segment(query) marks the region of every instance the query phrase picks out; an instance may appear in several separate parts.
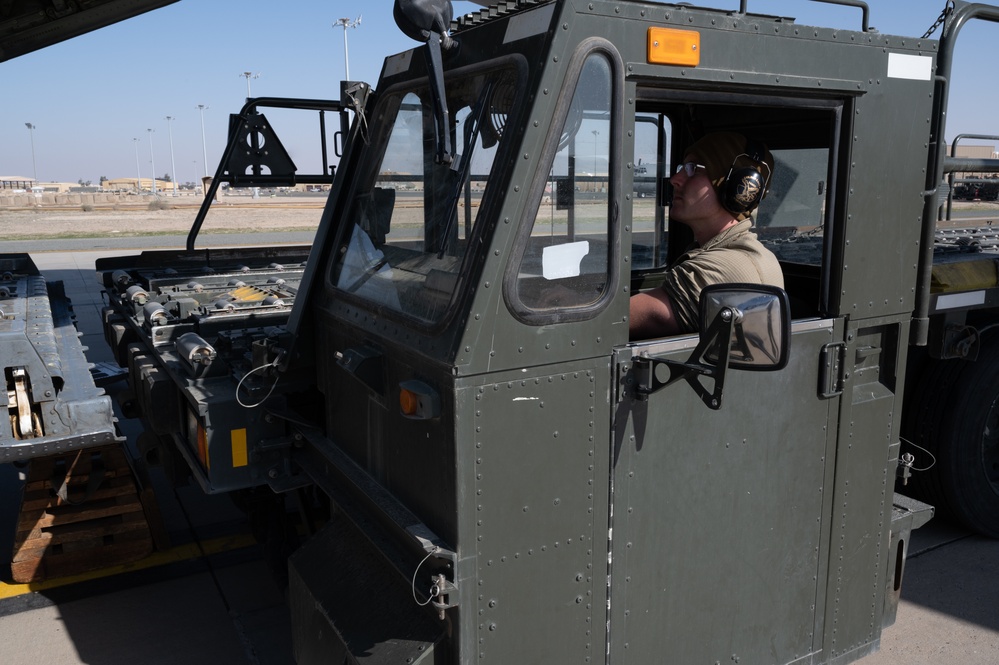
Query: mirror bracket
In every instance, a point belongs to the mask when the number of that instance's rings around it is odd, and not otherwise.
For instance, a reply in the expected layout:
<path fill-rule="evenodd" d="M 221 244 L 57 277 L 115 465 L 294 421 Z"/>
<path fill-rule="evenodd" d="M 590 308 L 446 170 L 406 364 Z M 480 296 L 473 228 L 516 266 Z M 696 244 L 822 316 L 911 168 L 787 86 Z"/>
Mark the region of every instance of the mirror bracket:
<path fill-rule="evenodd" d="M 742 313 L 735 308 L 725 307 L 719 310 L 686 362 L 640 356 L 634 362 L 637 378 L 635 390 L 639 400 L 644 401 L 652 394 L 682 379 L 686 380 L 709 408 L 716 410 L 720 408 L 725 378 L 731 352 L 729 343 L 736 326 L 742 319 Z M 656 375 L 659 366 L 666 366 L 670 371 L 668 379 L 662 380 Z M 701 376 L 713 380 L 713 388 L 710 392 L 700 381 Z M 716 364 L 703 362 L 708 355 L 719 360 Z"/>

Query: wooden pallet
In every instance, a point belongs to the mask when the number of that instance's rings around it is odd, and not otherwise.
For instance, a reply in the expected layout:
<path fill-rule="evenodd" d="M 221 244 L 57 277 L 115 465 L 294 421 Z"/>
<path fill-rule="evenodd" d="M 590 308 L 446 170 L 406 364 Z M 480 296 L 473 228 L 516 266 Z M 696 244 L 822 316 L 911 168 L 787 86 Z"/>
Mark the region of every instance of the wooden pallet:
<path fill-rule="evenodd" d="M 111 445 L 36 459 L 31 462 L 25 486 L 19 520 L 15 536 L 11 567 L 13 580 L 22 583 L 82 573 L 137 560 L 152 552 L 154 539 L 133 471 L 121 446 Z M 151 494 L 146 492 L 146 504 L 151 502 Z"/>

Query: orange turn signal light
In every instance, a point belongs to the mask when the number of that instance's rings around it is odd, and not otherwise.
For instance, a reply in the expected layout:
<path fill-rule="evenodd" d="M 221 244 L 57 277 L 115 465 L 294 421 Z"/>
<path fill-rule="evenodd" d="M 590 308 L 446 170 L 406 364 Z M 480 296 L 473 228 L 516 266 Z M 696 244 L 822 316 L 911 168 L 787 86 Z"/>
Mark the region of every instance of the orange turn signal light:
<path fill-rule="evenodd" d="M 436 390 L 428 384 L 418 380 L 408 380 L 400 383 L 399 400 L 400 411 L 404 417 L 417 420 L 430 420 L 439 417 L 441 411 L 440 398 Z"/>
<path fill-rule="evenodd" d="M 416 416 L 419 406 L 419 397 L 413 392 L 404 388 L 400 390 L 399 401 L 402 414 L 408 416 Z"/>
<path fill-rule="evenodd" d="M 700 57 L 700 34 L 696 31 L 657 27 L 649 27 L 648 32 L 647 59 L 650 64 L 659 64 L 696 67 L 699 63 Z"/>

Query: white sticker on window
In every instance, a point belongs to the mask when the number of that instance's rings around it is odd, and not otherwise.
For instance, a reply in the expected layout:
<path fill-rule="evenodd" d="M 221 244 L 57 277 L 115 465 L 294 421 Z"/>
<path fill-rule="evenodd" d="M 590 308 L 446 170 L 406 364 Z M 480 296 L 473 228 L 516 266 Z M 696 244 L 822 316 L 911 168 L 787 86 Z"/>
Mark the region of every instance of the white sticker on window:
<path fill-rule="evenodd" d="M 930 81 L 932 73 L 932 58 L 928 56 L 919 56 L 894 53 L 889 53 L 887 77 L 894 78 Z"/>
<path fill-rule="evenodd" d="M 551 280 L 578 276 L 581 272 L 580 267 L 581 261 L 589 252 L 589 245 L 588 240 L 545 247 L 542 253 L 542 263 L 543 277 L 547 280 Z"/>

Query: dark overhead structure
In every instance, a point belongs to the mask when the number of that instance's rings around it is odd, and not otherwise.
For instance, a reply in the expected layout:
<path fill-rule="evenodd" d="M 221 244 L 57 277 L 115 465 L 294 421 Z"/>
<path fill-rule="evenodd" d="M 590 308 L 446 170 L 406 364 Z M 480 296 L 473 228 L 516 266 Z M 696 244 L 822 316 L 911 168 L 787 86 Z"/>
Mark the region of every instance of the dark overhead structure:
<path fill-rule="evenodd" d="M 177 0 L 0 0 L 0 63 L 5 61 L 170 4 Z"/>

